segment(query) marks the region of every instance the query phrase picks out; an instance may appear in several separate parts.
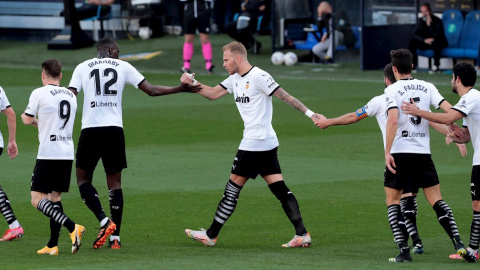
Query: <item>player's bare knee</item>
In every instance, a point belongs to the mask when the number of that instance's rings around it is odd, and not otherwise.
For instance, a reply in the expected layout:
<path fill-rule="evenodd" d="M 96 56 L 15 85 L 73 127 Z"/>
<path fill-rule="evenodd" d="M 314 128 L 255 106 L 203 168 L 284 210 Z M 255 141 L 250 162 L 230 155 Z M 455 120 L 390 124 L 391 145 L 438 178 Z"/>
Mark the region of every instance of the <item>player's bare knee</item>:
<path fill-rule="evenodd" d="M 480 212 L 480 200 L 476 200 L 472 201 L 472 209 L 475 211 Z"/>
<path fill-rule="evenodd" d="M 33 195 L 32 193 L 31 202 L 32 206 L 35 208 L 37 208 L 38 204 L 41 199 L 41 197 L 37 195 Z"/>

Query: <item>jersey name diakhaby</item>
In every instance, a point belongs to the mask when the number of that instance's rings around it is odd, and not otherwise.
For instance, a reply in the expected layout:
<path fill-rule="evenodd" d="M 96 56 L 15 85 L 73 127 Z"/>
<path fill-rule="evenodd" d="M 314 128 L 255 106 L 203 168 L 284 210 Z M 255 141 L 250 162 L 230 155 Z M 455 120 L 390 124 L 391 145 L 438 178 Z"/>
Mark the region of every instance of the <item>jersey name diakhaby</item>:
<path fill-rule="evenodd" d="M 93 127 L 117 126 L 123 128 L 122 109 L 122 97 L 125 84 L 129 84 L 137 88 L 146 79 L 132 65 L 127 62 L 118 59 L 106 58 L 99 59 L 95 58 L 84 61 L 76 67 L 68 88 L 73 88 L 80 92 L 83 88 L 84 96 L 82 122 L 82 129 Z"/>

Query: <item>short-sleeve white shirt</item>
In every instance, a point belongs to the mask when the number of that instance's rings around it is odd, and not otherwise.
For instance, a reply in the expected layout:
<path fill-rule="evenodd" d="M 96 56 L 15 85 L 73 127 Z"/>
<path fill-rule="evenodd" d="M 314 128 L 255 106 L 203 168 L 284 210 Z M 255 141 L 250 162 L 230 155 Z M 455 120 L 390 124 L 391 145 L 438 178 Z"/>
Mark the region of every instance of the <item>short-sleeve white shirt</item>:
<path fill-rule="evenodd" d="M 451 108 L 458 111 L 464 115 L 464 121 L 463 125 L 467 127 L 469 131 L 471 138 L 472 143 L 474 150 L 473 161 L 473 165 L 480 165 L 480 101 L 480 92 L 475 89 L 470 89 L 466 94 L 461 97 L 457 104 Z"/>
<path fill-rule="evenodd" d="M 428 111 L 431 105 L 437 109 L 444 99 L 433 84 L 417 79 L 403 79 L 396 82 L 385 89 L 387 109 L 397 108 L 399 113 L 397 132 L 392 146 L 391 153 L 405 153 L 430 154 L 430 147 L 429 124 L 427 120 L 405 114 L 400 108 L 403 101 L 409 102 L 413 99 L 419 109 Z"/>
<path fill-rule="evenodd" d="M 1 86 L 0 88 L 0 111 L 3 111 L 11 106 L 7 97 L 5 93 L 5 92 Z M 0 148 L 4 148 L 4 142 L 3 137 L 0 131 Z"/>
<path fill-rule="evenodd" d="M 270 74 L 257 67 L 252 67 L 246 74 L 240 75 L 236 73 L 224 80 L 220 85 L 229 92 L 233 96 L 240 114 L 244 123 L 244 127 L 243 138 L 238 149 L 249 151 L 267 151 L 279 146 L 278 139 L 271 123 L 273 114 L 272 95 L 280 86 L 275 81 Z"/>
<path fill-rule="evenodd" d="M 35 89 L 31 94 L 28 105 L 25 111 L 26 115 L 33 117 L 37 116 L 38 120 L 38 131 L 39 145 L 37 159 L 56 160 L 74 160 L 74 148 L 72 135 L 77 105 L 77 101 L 75 96 L 68 88 L 52 85 L 47 85 L 43 87 Z"/>
<path fill-rule="evenodd" d="M 127 62 L 118 59 L 108 58 L 93 58 L 82 63 L 77 66 L 74 71 L 68 88 L 73 88 L 80 92 L 83 88 L 84 94 L 84 98 L 82 120 L 82 129 L 93 127 L 114 126 L 123 127 L 122 110 L 122 96 L 124 87 L 126 83 L 130 84 L 137 88 L 145 79 L 136 68 Z"/>
<path fill-rule="evenodd" d="M 383 94 L 373 98 L 362 108 L 357 111 L 357 114 L 362 112 L 360 111 L 364 109 L 366 113 L 369 117 L 375 116 L 382 133 L 383 143 L 384 143 L 384 147 L 385 149 L 386 135 L 387 112 L 386 99 L 387 95 Z"/>

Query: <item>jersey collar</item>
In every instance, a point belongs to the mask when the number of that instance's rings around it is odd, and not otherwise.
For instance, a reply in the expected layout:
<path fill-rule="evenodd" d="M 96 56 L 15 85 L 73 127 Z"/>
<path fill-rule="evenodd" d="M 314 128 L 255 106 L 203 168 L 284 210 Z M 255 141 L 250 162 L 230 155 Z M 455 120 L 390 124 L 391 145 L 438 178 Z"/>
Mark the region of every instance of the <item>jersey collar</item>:
<path fill-rule="evenodd" d="M 244 74 L 240 76 L 243 77 L 247 75 L 255 66 L 252 66 L 251 69 L 250 69 Z"/>

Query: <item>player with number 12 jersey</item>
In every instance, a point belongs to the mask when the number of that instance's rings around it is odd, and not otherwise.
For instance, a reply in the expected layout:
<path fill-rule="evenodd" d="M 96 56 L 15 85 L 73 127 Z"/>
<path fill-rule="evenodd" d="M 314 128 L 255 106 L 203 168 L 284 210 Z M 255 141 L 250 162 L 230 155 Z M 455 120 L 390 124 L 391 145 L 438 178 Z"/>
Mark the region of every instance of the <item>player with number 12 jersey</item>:
<path fill-rule="evenodd" d="M 121 249 L 120 233 L 123 211 L 123 192 L 121 188 L 121 172 L 127 165 L 122 116 L 122 96 L 125 84 L 130 84 L 151 96 L 160 96 L 184 92 L 196 92 L 200 90 L 199 86 L 192 86 L 184 84 L 174 87 L 151 85 L 131 64 L 118 59 L 120 50 L 118 44 L 110 38 L 103 38 L 97 42 L 97 57 L 83 62 L 76 67 L 68 88 L 75 94 L 84 89 L 84 101 L 82 121 L 82 128 L 76 154 L 76 165 L 77 183 L 83 200 L 88 207 L 95 215 L 100 223 L 101 228 L 97 238 L 92 245 L 96 249 L 102 247 L 110 235 L 109 246 L 113 249 Z M 100 158 L 105 170 L 109 192 L 109 197 L 111 221 L 106 215 L 98 198 L 98 192 L 92 184 L 94 171 Z"/>
<path fill-rule="evenodd" d="M 122 114 L 122 96 L 125 84 L 130 84 L 137 88 L 145 79 L 143 75 L 139 73 L 137 69 L 127 62 L 118 59 L 106 58 L 92 58 L 78 65 L 73 74 L 68 88 L 74 88 L 79 92 L 84 88 L 84 98 L 82 122 L 82 129 L 93 127 L 112 126 L 123 127 Z"/>

